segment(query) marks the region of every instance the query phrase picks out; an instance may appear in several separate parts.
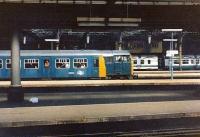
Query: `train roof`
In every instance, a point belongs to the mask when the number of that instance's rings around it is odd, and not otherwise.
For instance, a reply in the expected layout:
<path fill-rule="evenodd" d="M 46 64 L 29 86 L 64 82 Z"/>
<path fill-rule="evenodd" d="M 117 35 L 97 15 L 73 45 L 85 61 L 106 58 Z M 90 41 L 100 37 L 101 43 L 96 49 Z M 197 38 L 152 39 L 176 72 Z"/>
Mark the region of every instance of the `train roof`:
<path fill-rule="evenodd" d="M 193 55 L 182 55 L 182 58 L 185 59 L 194 59 L 196 57 Z M 176 59 L 179 59 L 179 55 L 177 55 L 172 58 Z M 171 57 L 166 57 L 168 59 Z"/>
<path fill-rule="evenodd" d="M 21 50 L 20 52 L 21 56 L 90 56 L 101 55 L 106 56 L 123 55 L 130 55 L 130 52 L 127 50 Z M 10 54 L 10 50 L 1 50 L 0 52 L 0 56 L 9 56 Z"/>

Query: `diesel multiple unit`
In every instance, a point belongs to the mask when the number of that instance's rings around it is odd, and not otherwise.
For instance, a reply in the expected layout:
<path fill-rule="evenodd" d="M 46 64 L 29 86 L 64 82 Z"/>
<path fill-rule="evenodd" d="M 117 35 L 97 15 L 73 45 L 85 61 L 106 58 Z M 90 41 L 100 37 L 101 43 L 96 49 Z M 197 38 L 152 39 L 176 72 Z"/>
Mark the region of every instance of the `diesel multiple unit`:
<path fill-rule="evenodd" d="M 20 70 L 21 78 L 28 79 L 59 79 L 81 79 L 96 78 L 101 79 L 119 77 L 129 78 L 131 75 L 131 65 L 130 54 L 128 51 L 108 50 L 96 51 L 98 50 L 57 50 L 59 51 L 53 50 L 21 50 L 20 57 Z M 11 74 L 11 64 L 10 51 L 3 50 L 5 51 L 0 51 L 0 79 L 9 79 Z"/>

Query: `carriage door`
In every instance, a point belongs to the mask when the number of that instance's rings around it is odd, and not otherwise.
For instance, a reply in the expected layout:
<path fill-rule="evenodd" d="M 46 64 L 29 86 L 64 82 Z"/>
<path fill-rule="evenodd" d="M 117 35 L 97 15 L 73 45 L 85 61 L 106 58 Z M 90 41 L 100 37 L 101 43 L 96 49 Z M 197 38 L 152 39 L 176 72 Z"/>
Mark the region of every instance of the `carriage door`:
<path fill-rule="evenodd" d="M 92 76 L 94 77 L 98 77 L 99 72 L 98 74 L 99 70 L 99 58 L 98 57 L 94 57 L 93 63 L 93 67 L 94 67 L 92 70 Z"/>
<path fill-rule="evenodd" d="M 123 70 L 123 66 L 122 63 L 123 65 L 123 60 L 122 56 L 115 56 L 115 61 L 114 65 L 115 63 L 114 68 L 115 74 L 121 74 Z"/>
<path fill-rule="evenodd" d="M 41 61 L 43 61 L 42 64 L 43 64 L 42 69 L 43 67 L 43 78 L 51 78 L 51 74 L 50 76 L 51 72 L 50 74 L 52 68 L 51 67 L 51 62 L 52 64 L 51 59 L 50 57 L 46 57 Z"/>

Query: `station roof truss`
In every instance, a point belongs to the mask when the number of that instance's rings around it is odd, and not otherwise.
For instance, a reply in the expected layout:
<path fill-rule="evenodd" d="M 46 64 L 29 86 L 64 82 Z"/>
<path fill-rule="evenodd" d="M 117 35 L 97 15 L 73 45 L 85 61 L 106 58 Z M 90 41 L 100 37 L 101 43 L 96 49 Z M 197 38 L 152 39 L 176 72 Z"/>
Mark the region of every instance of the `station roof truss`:
<path fill-rule="evenodd" d="M 6 32 L 9 28 L 13 28 L 16 26 L 23 29 L 41 28 L 44 29 L 53 29 L 57 28 L 66 29 L 81 28 L 89 31 L 100 30 L 100 31 L 105 30 L 118 28 L 123 30 L 126 29 L 150 29 L 175 28 L 181 28 L 185 30 L 192 31 L 200 31 L 200 19 L 198 18 L 200 15 L 199 11 L 200 9 L 200 0 L 0 0 L 0 28 L 1 32 Z"/>
<path fill-rule="evenodd" d="M 137 5 L 199 5 L 200 3 L 200 1 L 198 0 L 0 0 L 0 2 L 9 3 L 38 3 L 59 4 L 92 4 L 98 5 L 115 4 L 120 4 Z"/>

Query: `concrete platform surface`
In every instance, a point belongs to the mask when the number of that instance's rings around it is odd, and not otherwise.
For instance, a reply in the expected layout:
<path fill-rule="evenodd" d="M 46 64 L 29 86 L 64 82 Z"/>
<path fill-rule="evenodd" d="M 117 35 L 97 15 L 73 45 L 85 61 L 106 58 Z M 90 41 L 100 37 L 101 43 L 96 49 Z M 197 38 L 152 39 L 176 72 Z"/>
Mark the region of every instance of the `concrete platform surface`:
<path fill-rule="evenodd" d="M 150 73 L 139 73 L 137 74 L 138 78 L 145 78 L 143 79 L 152 78 L 150 79 L 155 78 L 153 79 L 160 78 L 170 78 L 171 76 L 172 75 L 168 72 L 169 73 L 152 73 L 148 72 Z M 200 78 L 200 73 L 174 73 L 173 76 L 175 78 Z"/>
<path fill-rule="evenodd" d="M 194 100 L 192 101 L 177 101 L 155 102 L 129 103 L 109 104 L 104 104 L 82 105 L 56 106 L 40 107 L 29 107 L 7 108 L 0 108 L 0 127 L 21 127 L 26 126 L 47 125 L 67 124 L 78 123 L 82 123 L 105 122 L 110 122 L 123 121 L 134 120 L 157 119 L 167 118 L 196 117 L 200 116 L 200 100 Z"/>
<path fill-rule="evenodd" d="M 64 87 L 87 86 L 122 86 L 127 85 L 125 86 L 138 85 L 200 85 L 200 79 L 176 79 L 172 80 L 168 79 L 147 79 L 143 80 L 139 79 L 140 80 L 58 80 L 40 81 L 22 81 L 22 87 Z M 10 85 L 10 81 L 0 81 L 0 87 L 9 87 Z"/>
<path fill-rule="evenodd" d="M 134 73 L 144 74 L 148 73 L 149 75 L 149 73 L 154 74 L 161 74 L 170 73 L 170 71 L 168 70 L 163 70 L 165 71 L 161 70 L 147 70 L 143 71 L 145 70 L 141 70 L 137 71 L 139 70 L 134 70 Z M 177 70 L 179 71 L 176 70 L 172 71 L 176 74 L 177 73 L 181 73 L 179 74 L 183 73 L 181 74 L 188 73 L 200 73 L 200 70 L 183 70 L 181 71 Z"/>
<path fill-rule="evenodd" d="M 161 78 L 170 78 L 171 76 L 171 75 L 169 71 L 134 71 L 134 75 L 137 75 L 139 79 L 140 78 L 145 78 L 143 79 L 152 78 L 150 79 L 154 78 L 152 79 Z M 196 78 L 200 78 L 200 72 L 199 70 L 193 71 L 195 70 L 191 70 L 189 71 L 174 71 L 173 73 L 173 77 L 176 78 L 192 78 L 192 79 Z"/>

